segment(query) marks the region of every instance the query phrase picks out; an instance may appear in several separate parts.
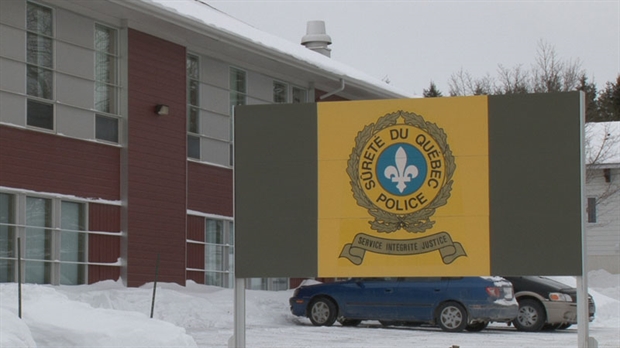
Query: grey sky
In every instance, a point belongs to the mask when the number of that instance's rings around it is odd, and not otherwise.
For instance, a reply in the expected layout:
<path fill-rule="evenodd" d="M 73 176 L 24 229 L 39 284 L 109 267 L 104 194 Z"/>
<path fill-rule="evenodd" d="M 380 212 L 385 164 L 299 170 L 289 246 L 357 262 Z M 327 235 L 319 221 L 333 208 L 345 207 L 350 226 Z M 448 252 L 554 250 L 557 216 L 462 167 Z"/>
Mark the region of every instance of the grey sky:
<path fill-rule="evenodd" d="M 543 41 L 553 46 L 560 59 L 580 61 L 589 78 L 602 88 L 607 81 L 614 81 L 620 71 L 620 0 L 592 1 L 512 1 L 506 0 L 484 1 L 349 1 L 291 0 L 285 1 L 245 0 L 207 1 L 209 4 L 259 29 L 298 44 L 306 30 L 306 22 L 310 20 L 323 20 L 332 39 L 332 59 L 342 62 L 380 79 L 388 78 L 394 86 L 410 93 L 421 95 L 432 79 L 444 94 L 449 94 L 448 82 L 451 75 L 462 68 L 474 77 L 495 76 L 499 64 L 509 68 L 520 64 L 527 69 L 534 63 L 539 41 Z"/>

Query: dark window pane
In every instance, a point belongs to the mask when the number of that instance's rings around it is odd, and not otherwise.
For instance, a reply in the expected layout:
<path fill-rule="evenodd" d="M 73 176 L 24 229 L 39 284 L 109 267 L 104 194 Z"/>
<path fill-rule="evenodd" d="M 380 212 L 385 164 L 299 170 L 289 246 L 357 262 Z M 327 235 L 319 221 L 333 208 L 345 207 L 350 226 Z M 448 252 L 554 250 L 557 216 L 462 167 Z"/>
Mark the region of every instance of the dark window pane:
<path fill-rule="evenodd" d="M 49 129 L 53 129 L 54 127 L 53 105 L 51 104 L 39 102 L 32 100 L 28 100 L 27 105 L 27 124 L 31 126 Z"/>
<path fill-rule="evenodd" d="M 189 110 L 188 121 L 188 130 L 189 132 L 198 134 L 199 132 L 199 110 L 195 108 L 191 107 Z"/>
<path fill-rule="evenodd" d="M 196 159 L 200 159 L 200 138 L 195 136 L 189 136 L 188 134 L 187 141 L 187 145 L 188 157 Z"/>
<path fill-rule="evenodd" d="M 588 222 L 591 223 L 595 223 L 597 222 L 596 203 L 596 198 L 588 198 L 587 200 L 587 204 Z"/>
<path fill-rule="evenodd" d="M 199 85 L 198 81 L 194 80 L 190 80 L 188 84 L 188 103 L 191 105 L 198 106 L 199 104 Z"/>
<path fill-rule="evenodd" d="M 274 103 L 284 103 L 288 102 L 287 92 L 288 88 L 286 84 L 278 82 L 274 82 L 273 85 L 273 99 Z"/>
<path fill-rule="evenodd" d="M 199 67 L 198 58 L 194 56 L 188 56 L 187 59 L 187 76 L 193 79 L 198 79 L 199 75 Z"/>
<path fill-rule="evenodd" d="M 118 119 L 115 118 L 98 115 L 96 117 L 96 139 L 103 140 L 118 143 Z"/>

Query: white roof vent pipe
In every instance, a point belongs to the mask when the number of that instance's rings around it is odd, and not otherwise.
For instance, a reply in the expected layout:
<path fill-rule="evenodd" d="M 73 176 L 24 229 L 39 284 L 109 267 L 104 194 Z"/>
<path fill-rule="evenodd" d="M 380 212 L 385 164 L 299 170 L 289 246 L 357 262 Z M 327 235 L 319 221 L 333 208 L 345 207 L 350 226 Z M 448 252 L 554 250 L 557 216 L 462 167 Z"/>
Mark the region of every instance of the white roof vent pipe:
<path fill-rule="evenodd" d="M 331 49 L 326 47 L 332 43 L 330 36 L 326 34 L 325 23 L 326 22 L 317 20 L 315 21 L 307 21 L 307 30 L 306 35 L 302 37 L 301 44 L 307 48 L 311 50 L 315 51 L 329 57 L 331 56 Z"/>

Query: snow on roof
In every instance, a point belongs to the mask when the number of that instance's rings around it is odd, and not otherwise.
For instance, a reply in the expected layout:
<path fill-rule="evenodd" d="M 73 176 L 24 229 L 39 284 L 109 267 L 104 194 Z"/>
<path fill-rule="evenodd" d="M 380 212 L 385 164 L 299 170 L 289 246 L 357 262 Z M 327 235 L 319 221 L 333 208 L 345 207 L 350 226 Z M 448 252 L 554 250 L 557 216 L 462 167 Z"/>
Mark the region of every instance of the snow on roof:
<path fill-rule="evenodd" d="M 320 70 L 324 71 L 346 80 L 359 82 L 387 92 L 406 97 L 413 97 L 413 94 L 405 92 L 385 82 L 321 54 L 310 50 L 299 44 L 295 44 L 289 41 L 262 31 L 230 16 L 199 0 L 139 0 L 139 1 L 156 9 L 162 10 L 179 15 L 198 24 L 212 28 L 253 44 L 261 46 L 278 54 L 287 56 L 313 66 Z"/>
<path fill-rule="evenodd" d="M 595 122 L 587 123 L 585 129 L 586 164 L 599 165 L 620 165 L 620 121 L 615 121 L 611 122 Z"/>

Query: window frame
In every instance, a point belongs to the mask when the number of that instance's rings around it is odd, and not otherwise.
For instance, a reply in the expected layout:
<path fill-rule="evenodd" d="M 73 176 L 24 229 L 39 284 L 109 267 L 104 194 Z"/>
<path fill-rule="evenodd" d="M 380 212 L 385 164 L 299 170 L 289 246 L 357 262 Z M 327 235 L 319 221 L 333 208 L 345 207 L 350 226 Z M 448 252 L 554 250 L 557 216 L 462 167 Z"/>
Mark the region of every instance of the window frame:
<path fill-rule="evenodd" d="M 9 209 L 13 215 L 8 223 L 0 221 L 0 228 L 4 227 L 12 230 L 11 242 L 14 247 L 13 252 L 8 255 L 0 255 L 0 260 L 6 268 L 7 274 L 5 281 L 13 281 L 17 280 L 18 265 L 17 240 L 21 240 L 20 249 L 22 267 L 21 272 L 21 278 L 28 282 L 57 285 L 76 285 L 88 283 L 88 245 L 89 241 L 88 220 L 88 202 L 66 199 L 44 195 L 5 192 L 1 191 L 0 195 L 7 195 L 12 205 Z M 42 226 L 35 224 L 28 218 L 29 214 L 37 214 L 41 212 L 34 210 L 29 211 L 29 207 L 37 201 L 49 203 L 49 211 L 42 221 L 46 222 Z M 73 229 L 63 225 L 69 221 L 65 212 L 66 204 L 75 204 L 78 209 L 78 229 Z M 67 259 L 66 243 L 62 244 L 64 235 L 66 242 L 71 233 L 77 233 L 78 249 L 69 251 L 78 255 L 78 260 Z M 63 276 L 68 268 L 76 268 L 75 281 L 67 282 Z M 29 248 L 32 244 L 44 242 L 44 248 Z M 30 272 L 39 268 L 39 274 Z M 43 235 L 36 236 L 37 232 L 43 232 Z M 29 254 L 29 250 L 35 254 Z M 36 240 L 31 239 L 33 235 Z"/>
<path fill-rule="evenodd" d="M 25 23 L 26 45 L 25 49 L 26 55 L 25 61 L 26 67 L 25 80 L 26 78 L 26 96 L 27 96 L 25 121 L 27 127 L 31 127 L 42 130 L 51 131 L 55 131 L 56 127 L 55 103 L 56 61 L 55 57 L 56 51 L 55 47 L 56 45 L 55 32 L 56 28 L 55 19 L 55 12 L 54 8 L 32 1 L 26 1 Z M 30 61 L 32 47 L 30 44 L 32 37 L 49 40 L 50 50 L 49 55 L 51 61 L 48 66 L 39 64 L 38 59 L 37 62 Z M 43 33 L 30 28 L 29 20 L 30 10 L 34 8 L 44 9 L 49 11 L 51 29 L 49 33 Z M 32 85 L 34 80 L 37 86 L 41 85 L 40 73 L 42 72 L 49 75 L 49 81 L 45 81 L 49 84 L 49 92 L 42 92 L 49 95 L 41 96 L 39 92 L 31 94 Z M 49 115 L 46 110 L 46 115 L 34 114 L 34 108 L 31 102 L 50 108 Z M 36 70 L 36 77 L 30 74 Z M 44 122 L 40 121 L 45 118 Z M 43 110 L 39 107 L 39 111 Z"/>
<path fill-rule="evenodd" d="M 95 110 L 94 127 L 94 138 L 99 141 L 116 144 L 119 144 L 121 136 L 120 131 L 121 118 L 120 113 L 120 93 L 121 89 L 120 66 L 120 35 L 118 29 L 95 21 L 93 32 L 94 75 L 93 100 L 93 109 Z M 97 37 L 99 29 L 104 29 L 113 36 L 112 43 L 109 51 L 102 51 L 98 49 Z M 109 109 L 105 110 L 98 109 L 98 86 L 105 85 L 111 92 Z M 100 65 L 99 56 L 104 54 L 107 58 L 105 61 L 112 65 L 111 72 L 108 71 L 106 75 L 111 81 L 106 79 L 100 80 L 99 78 L 102 72 L 98 71 Z M 115 120 L 114 133 L 111 137 L 100 129 L 98 122 L 101 119 Z"/>
<path fill-rule="evenodd" d="M 186 86 L 187 90 L 187 128 L 187 157 L 192 159 L 201 160 L 201 143 L 200 120 L 200 110 L 201 106 L 200 93 L 200 87 L 201 83 L 200 76 L 201 62 L 199 54 L 187 53 L 186 58 L 186 76 L 187 82 Z M 190 69 L 190 61 L 193 61 L 195 65 L 195 76 L 192 76 Z M 195 122 L 195 129 L 191 126 Z M 192 92 L 195 88 L 195 96 Z M 195 104 L 192 100 L 195 99 Z"/>
<path fill-rule="evenodd" d="M 598 222 L 597 208 L 597 198 L 595 197 L 587 197 L 586 208 L 587 223 L 592 224 L 594 224 Z"/>
<path fill-rule="evenodd" d="M 204 268 L 204 284 L 209 285 L 218 286 L 228 288 L 234 287 L 234 257 L 235 253 L 234 238 L 234 224 L 232 220 L 206 217 L 205 220 L 204 239 L 205 243 Z M 218 241 L 213 242 L 209 240 L 209 222 L 214 222 L 216 225 L 221 223 L 221 240 L 218 244 Z M 215 256 L 217 264 L 213 265 L 210 262 L 214 260 L 210 255 L 209 250 L 220 250 Z M 215 282 L 210 280 L 215 278 Z"/>

